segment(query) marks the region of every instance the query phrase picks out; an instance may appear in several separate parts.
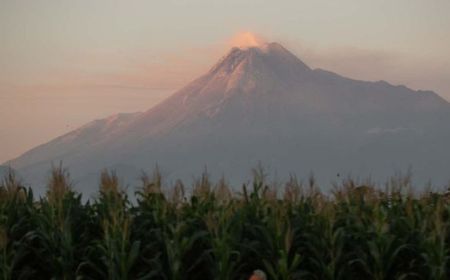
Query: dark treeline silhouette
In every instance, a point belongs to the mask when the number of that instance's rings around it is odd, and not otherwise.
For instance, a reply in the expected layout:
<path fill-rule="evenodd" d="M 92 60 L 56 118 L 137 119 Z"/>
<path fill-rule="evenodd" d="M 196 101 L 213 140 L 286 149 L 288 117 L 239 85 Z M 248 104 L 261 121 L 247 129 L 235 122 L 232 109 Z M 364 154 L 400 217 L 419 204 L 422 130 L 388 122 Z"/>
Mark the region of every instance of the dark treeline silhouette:
<path fill-rule="evenodd" d="M 68 171 L 56 166 L 49 177 L 46 196 L 39 198 L 33 197 L 32 189 L 23 187 L 12 171 L 3 180 L 0 187 L 0 279 L 248 279 L 254 270 L 264 271 L 269 279 L 450 279 L 450 198 L 447 193 L 425 191 L 420 194 L 412 193 L 409 178 L 393 178 L 382 188 L 377 188 L 370 183 L 358 184 L 348 178 L 335 186 L 332 192 L 326 194 L 319 191 L 312 176 L 305 185 L 294 177 L 283 185 L 268 183 L 262 170 L 256 169 L 251 184 L 242 186 L 239 192 L 233 191 L 224 178 L 213 184 L 205 172 L 193 185 L 188 196 L 182 181 L 177 181 L 171 188 L 163 187 L 161 176 L 157 168 L 152 176 L 142 175 L 142 185 L 136 193 L 136 202 L 131 203 L 114 172 L 104 171 L 101 176 L 98 196 L 86 201 L 73 189 Z"/>

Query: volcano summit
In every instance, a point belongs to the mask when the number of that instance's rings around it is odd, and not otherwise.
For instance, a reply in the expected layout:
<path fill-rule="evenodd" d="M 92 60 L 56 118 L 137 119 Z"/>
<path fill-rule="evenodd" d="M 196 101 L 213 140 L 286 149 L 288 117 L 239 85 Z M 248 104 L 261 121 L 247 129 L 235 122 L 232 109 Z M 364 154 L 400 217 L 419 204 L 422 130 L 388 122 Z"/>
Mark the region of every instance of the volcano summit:
<path fill-rule="evenodd" d="M 78 189 L 89 193 L 95 191 L 91 188 L 97 181 L 99 171 L 105 168 L 114 168 L 127 183 L 138 178 L 142 169 L 150 169 L 157 163 L 169 178 L 190 179 L 206 166 L 216 176 L 224 175 L 235 183 L 248 178 L 249 170 L 260 162 L 281 177 L 293 172 L 302 176 L 313 171 L 319 180 L 325 183 L 335 180 L 338 173 L 384 180 L 396 170 L 403 170 L 411 166 L 414 178 L 420 181 L 431 179 L 437 183 L 447 182 L 450 177 L 450 104 L 432 91 L 415 91 L 402 86 L 393 86 L 384 81 L 372 82 L 352 80 L 324 70 L 312 69 L 278 43 L 260 43 L 240 48 L 234 48 L 206 73 L 146 112 L 116 115 L 89 123 L 69 133 L 31 150 L 7 163 L 15 169 L 29 182 L 43 182 L 52 163 L 64 162 L 77 182 Z"/>

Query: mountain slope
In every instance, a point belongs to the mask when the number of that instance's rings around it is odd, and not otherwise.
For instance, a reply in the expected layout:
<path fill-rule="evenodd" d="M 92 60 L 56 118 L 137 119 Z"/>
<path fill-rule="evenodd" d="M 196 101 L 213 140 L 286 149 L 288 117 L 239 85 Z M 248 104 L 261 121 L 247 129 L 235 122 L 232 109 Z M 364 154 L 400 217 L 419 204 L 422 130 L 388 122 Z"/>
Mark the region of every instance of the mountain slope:
<path fill-rule="evenodd" d="M 0 165 L 0 181 L 3 180 L 4 177 L 8 174 L 9 168 L 6 166 L 4 166 Z"/>
<path fill-rule="evenodd" d="M 283 176 L 290 172 L 309 173 L 312 169 L 323 183 L 333 179 L 336 174 L 349 172 L 363 176 L 370 174 L 377 178 L 384 178 L 398 169 L 404 169 L 411 165 L 418 179 L 425 180 L 429 177 L 440 183 L 449 179 L 450 153 L 446 143 L 450 142 L 450 104 L 431 91 L 414 91 L 402 86 L 393 86 L 385 82 L 366 82 L 349 79 L 324 70 L 313 70 L 279 44 L 272 43 L 261 46 L 242 49 L 234 48 L 209 71 L 156 106 L 143 113 L 121 114 L 95 121 L 28 152 L 9 163 L 30 181 L 42 181 L 52 162 L 63 161 L 79 181 L 80 188 L 84 190 L 91 188 L 99 170 L 107 167 L 116 169 L 129 179 L 137 177 L 140 169 L 149 169 L 157 163 L 173 178 L 188 178 L 199 173 L 205 165 L 217 175 L 224 173 L 235 182 L 244 179 L 251 168 L 260 160 Z"/>

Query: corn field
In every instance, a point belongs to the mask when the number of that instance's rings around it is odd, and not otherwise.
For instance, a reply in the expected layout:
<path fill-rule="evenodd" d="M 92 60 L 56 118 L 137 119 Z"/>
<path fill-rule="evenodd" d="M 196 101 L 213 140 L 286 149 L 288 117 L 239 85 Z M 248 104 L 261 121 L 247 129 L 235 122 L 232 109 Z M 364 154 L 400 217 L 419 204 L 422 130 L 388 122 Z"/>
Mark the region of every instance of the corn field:
<path fill-rule="evenodd" d="M 104 171 L 101 175 L 97 197 L 83 202 L 81 195 L 74 191 L 68 172 L 60 166 L 53 169 L 49 178 L 46 196 L 38 198 L 33 196 L 32 188 L 23 187 L 12 171 L 2 180 L 0 191 L 0 264 L 1 279 L 230 279 L 248 279 L 255 269 L 263 270 L 270 280 L 300 279 L 450 279 L 450 198 L 447 193 L 426 191 L 416 195 L 412 190 L 408 178 L 394 178 L 381 188 L 369 184 L 358 184 L 349 179 L 334 186 L 331 192 L 320 192 L 313 178 L 304 183 L 293 177 L 283 185 L 268 183 L 262 170 L 255 170 L 252 183 L 231 189 L 224 178 L 213 184 L 206 172 L 187 189 L 180 180 L 170 187 L 163 186 L 160 173 L 156 169 L 152 176 L 143 176 L 132 203 L 114 172 Z"/>

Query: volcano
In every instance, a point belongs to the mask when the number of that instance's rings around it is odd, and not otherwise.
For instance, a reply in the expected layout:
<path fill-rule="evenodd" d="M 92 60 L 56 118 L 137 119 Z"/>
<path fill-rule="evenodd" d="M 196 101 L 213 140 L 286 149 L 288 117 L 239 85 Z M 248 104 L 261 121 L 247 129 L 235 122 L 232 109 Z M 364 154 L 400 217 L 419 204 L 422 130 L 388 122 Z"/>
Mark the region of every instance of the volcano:
<path fill-rule="evenodd" d="M 71 132 L 35 148 L 8 162 L 28 183 L 44 182 L 52 163 L 63 162 L 77 182 L 77 188 L 84 192 L 92 192 L 100 171 L 105 168 L 115 169 L 130 184 L 138 177 L 142 169 L 147 170 L 158 164 L 168 178 L 190 179 L 206 166 L 213 176 L 224 176 L 233 182 L 243 182 L 250 170 L 260 162 L 280 178 L 292 173 L 303 175 L 313 172 L 318 179 L 326 184 L 335 179 L 337 174 L 350 174 L 361 177 L 370 176 L 374 179 L 385 179 L 396 171 L 412 167 L 413 177 L 419 181 L 447 182 L 450 177 L 450 104 L 432 91 L 415 91 L 403 86 L 395 86 L 383 81 L 372 82 L 353 80 L 322 69 L 312 69 L 278 43 L 266 43 L 247 47 L 233 48 L 206 73 L 146 112 L 119 114 L 91 122 Z"/>

